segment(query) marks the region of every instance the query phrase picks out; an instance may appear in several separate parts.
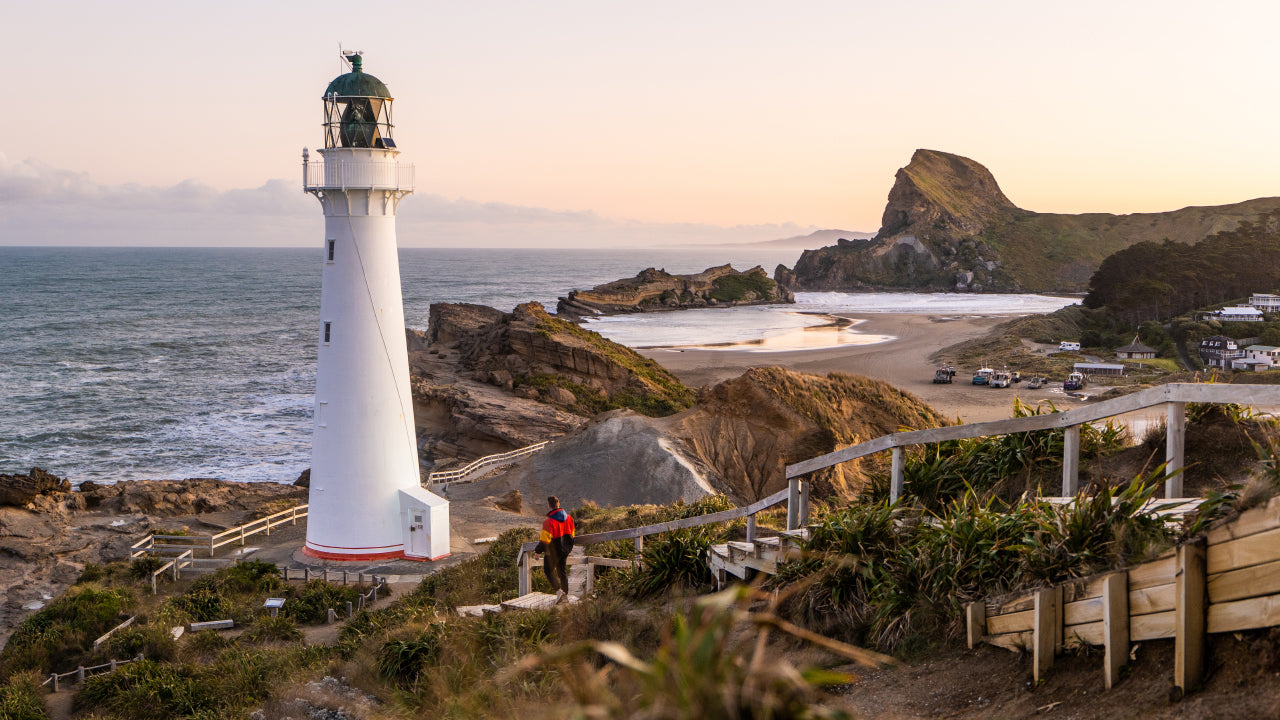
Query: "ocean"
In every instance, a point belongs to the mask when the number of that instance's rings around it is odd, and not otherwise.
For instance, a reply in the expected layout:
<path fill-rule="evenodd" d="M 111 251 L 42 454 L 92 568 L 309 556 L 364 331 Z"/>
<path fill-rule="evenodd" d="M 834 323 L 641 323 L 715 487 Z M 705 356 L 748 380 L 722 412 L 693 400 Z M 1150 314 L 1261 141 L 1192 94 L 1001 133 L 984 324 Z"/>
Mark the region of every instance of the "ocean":
<path fill-rule="evenodd" d="M 321 249 L 167 248 L 60 248 L 0 247 L 0 473 L 16 473 L 37 465 L 74 482 L 207 477 L 241 481 L 291 482 L 309 463 L 322 253 Z M 473 302 L 506 309 L 533 299 L 554 310 L 556 298 L 570 291 L 633 275 L 648 266 L 686 274 L 729 262 L 739 269 L 795 263 L 800 251 L 744 246 L 690 250 L 404 249 L 400 252 L 406 324 L 424 330 L 433 302 Z M 1060 297 L 803 293 L 797 306 L 627 316 L 591 327 L 619 341 L 638 346 L 748 341 L 814 324 L 816 316 L 796 311 L 1044 312 L 1071 302 Z"/>

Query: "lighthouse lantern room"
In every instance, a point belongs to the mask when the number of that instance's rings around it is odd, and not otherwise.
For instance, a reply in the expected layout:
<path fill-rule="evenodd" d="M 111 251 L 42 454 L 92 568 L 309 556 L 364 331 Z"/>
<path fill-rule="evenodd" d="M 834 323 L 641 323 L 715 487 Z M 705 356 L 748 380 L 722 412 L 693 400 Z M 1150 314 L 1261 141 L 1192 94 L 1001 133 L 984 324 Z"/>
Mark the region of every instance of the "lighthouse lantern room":
<path fill-rule="evenodd" d="M 450 553 L 448 502 L 421 487 L 407 357 L 395 222 L 398 202 L 414 190 L 414 166 L 400 162 L 393 137 L 392 98 L 383 82 L 363 71 L 361 54 L 346 54 L 351 70 L 331 81 L 323 96 L 325 141 L 321 161 L 311 161 L 307 149 L 303 151 L 303 189 L 321 201 L 325 226 L 311 474 L 305 555 L 333 560 L 437 559 Z"/>

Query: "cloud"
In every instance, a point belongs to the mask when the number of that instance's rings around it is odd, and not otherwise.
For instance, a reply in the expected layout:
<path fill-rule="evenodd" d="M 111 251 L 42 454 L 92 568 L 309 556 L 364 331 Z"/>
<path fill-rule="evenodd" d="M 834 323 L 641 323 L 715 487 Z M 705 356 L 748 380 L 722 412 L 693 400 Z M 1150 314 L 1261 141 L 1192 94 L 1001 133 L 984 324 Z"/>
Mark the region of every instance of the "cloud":
<path fill-rule="evenodd" d="M 251 189 L 218 190 L 193 179 L 170 186 L 106 185 L 94 182 L 87 174 L 56 168 L 35 160 L 13 161 L 0 152 L 0 245 L 269 246 L 304 246 L 317 244 L 324 225 L 319 206 L 291 181 L 275 179 Z M 658 223 L 607 218 L 590 211 L 564 211 L 502 203 L 449 198 L 424 192 L 403 201 L 398 214 L 398 234 L 401 247 L 627 247 L 743 243 L 790 237 L 815 230 L 792 223 L 728 227 L 690 223 Z"/>

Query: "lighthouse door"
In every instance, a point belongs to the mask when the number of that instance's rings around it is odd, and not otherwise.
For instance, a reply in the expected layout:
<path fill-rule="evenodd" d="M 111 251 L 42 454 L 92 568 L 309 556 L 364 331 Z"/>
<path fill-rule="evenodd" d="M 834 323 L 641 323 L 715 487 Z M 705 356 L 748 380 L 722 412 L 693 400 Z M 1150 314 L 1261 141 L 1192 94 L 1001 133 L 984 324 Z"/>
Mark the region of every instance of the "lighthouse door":
<path fill-rule="evenodd" d="M 410 554 L 416 556 L 427 556 L 429 552 L 429 538 L 425 526 L 425 510 L 415 508 L 410 511 Z"/>

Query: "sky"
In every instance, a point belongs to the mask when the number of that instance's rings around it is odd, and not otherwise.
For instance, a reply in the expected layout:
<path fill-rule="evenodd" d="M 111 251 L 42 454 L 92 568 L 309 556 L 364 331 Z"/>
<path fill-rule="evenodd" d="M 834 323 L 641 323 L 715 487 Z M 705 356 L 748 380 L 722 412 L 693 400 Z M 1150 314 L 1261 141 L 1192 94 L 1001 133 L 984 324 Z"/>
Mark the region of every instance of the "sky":
<path fill-rule="evenodd" d="M 921 147 L 965 155 L 989 167 L 1013 203 L 1038 212 L 1152 212 L 1280 195 L 1280 98 L 1273 75 L 1280 64 L 1280 4 L 1268 2 L 892 2 L 850 0 L 766 2 L 438 1 L 359 3 L 221 0 L 217 3 L 0 0 L 5 56 L 12 73 L 9 110 L 0 114 L 0 245 L 312 245 L 322 242 L 320 205 L 300 191 L 300 151 L 322 144 L 320 95 L 340 69 L 338 47 L 363 50 L 365 69 L 387 83 L 395 99 L 396 143 L 416 169 L 417 193 L 399 207 L 401 246 L 596 247 L 763 241 L 821 229 L 876 231 L 895 172 Z"/>

